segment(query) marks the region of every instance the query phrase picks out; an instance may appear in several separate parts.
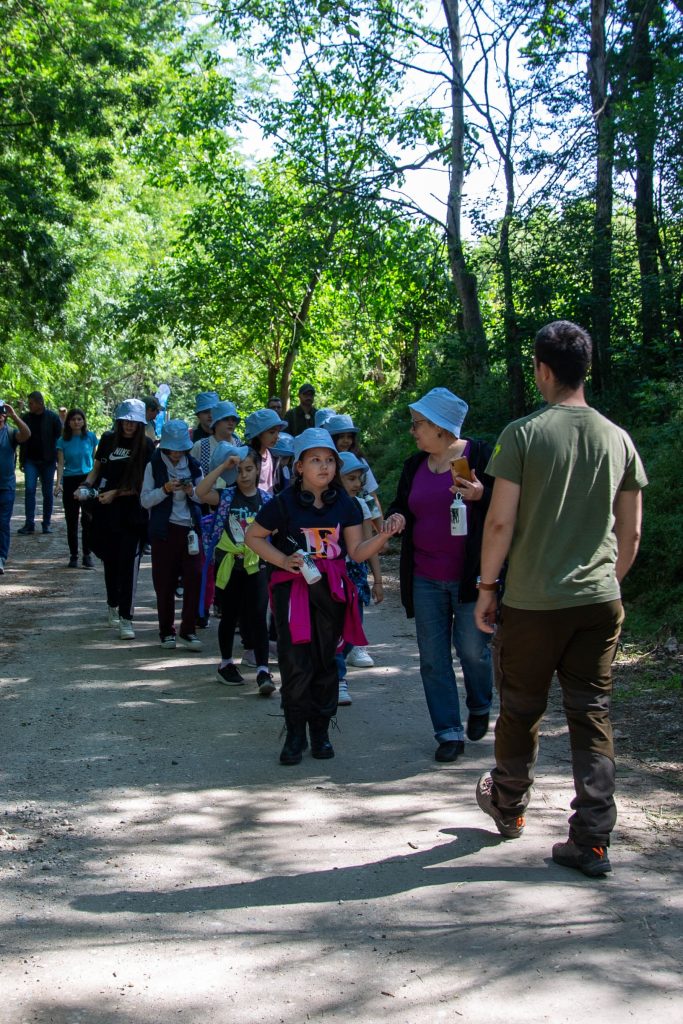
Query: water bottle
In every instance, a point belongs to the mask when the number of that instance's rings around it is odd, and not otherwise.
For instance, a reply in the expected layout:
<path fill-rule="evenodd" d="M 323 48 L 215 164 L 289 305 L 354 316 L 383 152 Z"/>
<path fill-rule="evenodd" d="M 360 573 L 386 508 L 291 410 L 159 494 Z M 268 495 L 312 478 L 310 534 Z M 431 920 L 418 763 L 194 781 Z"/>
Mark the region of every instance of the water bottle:
<path fill-rule="evenodd" d="M 98 489 L 81 485 L 77 490 L 78 496 L 80 500 L 84 501 L 88 499 L 97 498 L 98 496 Z"/>
<path fill-rule="evenodd" d="M 199 555 L 199 543 L 198 536 L 195 530 L 191 529 L 188 533 L 187 538 L 187 550 L 189 555 Z"/>
<path fill-rule="evenodd" d="M 295 554 L 301 555 L 303 559 L 303 563 L 300 570 L 301 574 L 309 585 L 316 583 L 323 577 L 316 565 L 313 557 L 300 548 L 295 551 Z"/>
<path fill-rule="evenodd" d="M 450 512 L 451 536 L 463 536 L 467 535 L 467 525 L 466 508 L 461 493 L 457 492 L 450 507 Z"/>
<path fill-rule="evenodd" d="M 242 545 L 245 541 L 245 535 L 243 527 L 237 517 L 233 513 L 229 517 L 229 527 L 233 540 L 236 545 Z"/>

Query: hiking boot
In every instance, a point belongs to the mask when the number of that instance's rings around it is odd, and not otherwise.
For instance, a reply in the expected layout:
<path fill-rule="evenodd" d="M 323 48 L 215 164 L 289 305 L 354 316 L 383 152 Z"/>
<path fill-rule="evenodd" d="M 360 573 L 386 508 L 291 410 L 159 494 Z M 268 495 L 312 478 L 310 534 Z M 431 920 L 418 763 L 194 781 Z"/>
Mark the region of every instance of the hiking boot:
<path fill-rule="evenodd" d="M 119 625 L 120 619 L 118 609 L 117 607 L 108 605 L 107 610 L 107 617 L 108 625 L 114 627 Z"/>
<path fill-rule="evenodd" d="M 72 556 L 69 560 L 67 568 L 74 569 L 78 568 L 78 560 L 77 556 Z"/>
<path fill-rule="evenodd" d="M 315 720 L 309 721 L 309 729 L 311 745 L 311 756 L 317 759 L 329 759 L 334 757 L 335 753 L 328 734 L 329 724 L 329 720 L 325 719 Z"/>
<path fill-rule="evenodd" d="M 487 734 L 489 726 L 489 712 L 481 715 L 469 715 L 468 719 L 466 732 L 469 740 L 473 741 L 477 741 L 481 739 Z"/>
<path fill-rule="evenodd" d="M 260 696 L 269 697 L 275 692 L 276 689 L 271 672 L 262 670 L 257 673 L 256 681 Z"/>
<path fill-rule="evenodd" d="M 493 781 L 490 773 L 485 773 L 478 781 L 476 789 L 476 799 L 481 810 L 493 819 L 500 834 L 507 839 L 519 838 L 522 834 L 525 826 L 525 820 L 524 816 L 505 818 L 492 802 L 492 795 Z"/>
<path fill-rule="evenodd" d="M 92 555 L 88 553 L 83 556 L 82 561 L 82 567 L 85 569 L 91 570 L 95 568 L 93 559 Z"/>
<path fill-rule="evenodd" d="M 22 535 L 27 535 L 35 533 L 35 526 L 30 525 L 26 524 L 22 528 L 17 529 L 17 534 Z"/>
<path fill-rule="evenodd" d="M 464 753 L 465 745 L 463 740 L 457 741 L 445 741 L 440 743 L 435 753 L 435 760 L 439 762 L 452 762 L 456 761 L 458 757 Z"/>
<path fill-rule="evenodd" d="M 227 685 L 240 685 L 244 683 L 244 679 L 236 665 L 233 663 L 217 668 L 217 680 Z"/>
<path fill-rule="evenodd" d="M 169 635 L 162 637 L 160 641 L 162 647 L 170 650 L 176 648 L 176 638 L 174 634 L 169 634 Z"/>
<path fill-rule="evenodd" d="M 302 755 L 308 744 L 306 736 L 306 726 L 305 722 L 291 723 L 287 723 L 287 733 L 285 741 L 279 757 L 280 763 L 284 765 L 292 765 L 299 764 L 302 759 Z"/>
<path fill-rule="evenodd" d="M 190 650 L 198 651 L 202 651 L 202 644 L 198 637 L 193 633 L 184 634 L 180 633 L 177 638 L 182 646 Z"/>
<path fill-rule="evenodd" d="M 552 850 L 552 858 L 554 862 L 563 866 L 575 868 L 588 877 L 598 877 L 610 872 L 612 868 L 608 858 L 606 848 L 602 846 L 579 846 L 571 839 L 563 843 L 554 844 Z"/>
<path fill-rule="evenodd" d="M 133 626 L 132 620 L 121 618 L 119 620 L 119 638 L 123 640 L 135 639 L 135 632 Z"/>
<path fill-rule="evenodd" d="M 351 667 L 365 668 L 374 666 L 374 661 L 368 653 L 366 648 L 362 647 L 354 647 L 349 653 L 346 658 L 347 665 Z"/>
<path fill-rule="evenodd" d="M 339 687 L 338 706 L 350 706 L 352 703 L 352 698 L 349 692 L 348 683 L 344 680 L 339 680 Z"/>

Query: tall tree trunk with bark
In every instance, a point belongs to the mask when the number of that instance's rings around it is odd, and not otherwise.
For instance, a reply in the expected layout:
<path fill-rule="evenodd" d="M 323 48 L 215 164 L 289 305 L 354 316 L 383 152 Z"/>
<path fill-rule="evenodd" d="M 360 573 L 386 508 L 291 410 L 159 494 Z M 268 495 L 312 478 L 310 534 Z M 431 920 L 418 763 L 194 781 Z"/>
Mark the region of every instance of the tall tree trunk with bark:
<path fill-rule="evenodd" d="M 605 34 L 605 22 L 608 0 L 591 0 L 590 48 L 588 62 L 588 70 L 594 126 L 597 138 L 595 202 L 591 259 L 592 291 L 591 333 L 594 342 L 592 375 L 594 391 L 601 393 L 609 383 L 612 305 L 612 231 L 613 195 L 614 129 L 609 88 Z"/>
<path fill-rule="evenodd" d="M 488 347 L 481 314 L 476 277 L 468 267 L 462 239 L 462 193 L 465 176 L 465 141 L 464 88 L 459 5 L 458 0 L 442 0 L 448 28 L 451 68 L 451 113 L 452 119 L 451 160 L 446 229 L 449 264 L 462 309 L 462 320 L 466 346 L 468 375 L 472 383 L 484 377 L 488 368 Z"/>

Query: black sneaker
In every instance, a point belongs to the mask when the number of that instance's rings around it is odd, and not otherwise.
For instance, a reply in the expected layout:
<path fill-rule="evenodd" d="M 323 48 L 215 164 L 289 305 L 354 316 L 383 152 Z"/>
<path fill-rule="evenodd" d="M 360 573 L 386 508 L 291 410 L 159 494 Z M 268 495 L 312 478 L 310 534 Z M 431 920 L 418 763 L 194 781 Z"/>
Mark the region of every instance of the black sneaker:
<path fill-rule="evenodd" d="M 202 644 L 198 637 L 193 633 L 186 633 L 188 634 L 179 633 L 177 639 L 181 645 L 190 650 L 199 651 L 202 649 Z"/>
<path fill-rule="evenodd" d="M 590 847 L 577 845 L 571 839 L 563 843 L 554 844 L 552 851 L 552 858 L 554 862 L 563 866 L 575 868 L 588 877 L 598 877 L 610 872 L 612 868 L 605 847 L 601 846 Z"/>
<path fill-rule="evenodd" d="M 244 683 L 244 679 L 236 665 L 233 663 L 217 668 L 217 677 L 218 681 L 228 685 L 240 685 Z"/>
<path fill-rule="evenodd" d="M 27 524 L 17 530 L 17 534 L 22 535 L 27 535 L 35 533 L 35 526 L 31 526 Z"/>
<path fill-rule="evenodd" d="M 275 692 L 276 688 L 271 673 L 261 669 L 257 674 L 256 681 L 260 696 L 269 697 Z"/>
<path fill-rule="evenodd" d="M 489 727 L 489 712 L 479 715 L 469 715 L 467 725 L 467 737 L 472 741 L 477 741 L 481 739 L 487 734 Z"/>
<path fill-rule="evenodd" d="M 511 839 L 518 838 L 522 835 L 525 825 L 525 820 L 524 816 L 505 818 L 499 810 L 492 803 L 492 793 L 493 781 L 491 776 L 488 772 L 480 777 L 476 789 L 476 798 L 480 809 L 493 818 L 499 832 L 504 838 Z"/>
<path fill-rule="evenodd" d="M 464 741 L 445 741 L 440 743 L 435 753 L 435 760 L 439 762 L 454 762 L 460 755 L 464 753 L 465 746 Z"/>
<path fill-rule="evenodd" d="M 208 614 L 202 616 L 197 616 L 196 620 L 197 628 L 202 629 L 208 629 L 210 625 L 210 618 Z"/>
<path fill-rule="evenodd" d="M 69 560 L 67 568 L 72 569 L 78 568 L 78 559 L 76 556 L 72 556 Z"/>
<path fill-rule="evenodd" d="M 93 558 L 91 554 L 87 554 L 83 556 L 82 563 L 82 568 L 90 570 L 95 568 Z"/>

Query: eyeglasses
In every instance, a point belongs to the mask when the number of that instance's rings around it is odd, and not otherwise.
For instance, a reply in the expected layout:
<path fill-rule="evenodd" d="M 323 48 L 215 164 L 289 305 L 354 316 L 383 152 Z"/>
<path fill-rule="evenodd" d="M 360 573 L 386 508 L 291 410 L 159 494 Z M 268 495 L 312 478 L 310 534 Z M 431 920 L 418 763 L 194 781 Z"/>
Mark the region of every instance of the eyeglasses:
<path fill-rule="evenodd" d="M 431 422 L 425 419 L 412 419 L 409 429 L 410 431 L 414 431 L 423 424 Z"/>

